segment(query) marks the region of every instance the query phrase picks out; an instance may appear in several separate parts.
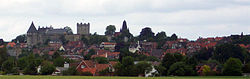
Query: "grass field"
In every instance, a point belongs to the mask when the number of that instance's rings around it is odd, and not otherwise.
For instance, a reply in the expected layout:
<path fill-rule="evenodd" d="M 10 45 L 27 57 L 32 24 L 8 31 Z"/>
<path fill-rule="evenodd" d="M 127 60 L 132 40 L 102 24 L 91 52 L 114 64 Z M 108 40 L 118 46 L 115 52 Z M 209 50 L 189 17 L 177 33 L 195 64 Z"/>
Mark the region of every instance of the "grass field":
<path fill-rule="evenodd" d="M 100 76 L 96 77 L 86 76 L 0 76 L 0 79 L 250 79 L 250 77 L 236 76 L 187 76 L 183 77 L 185 76 L 175 77 L 146 77 L 148 78 L 144 77 L 105 77 L 101 76 L 100 78 Z"/>

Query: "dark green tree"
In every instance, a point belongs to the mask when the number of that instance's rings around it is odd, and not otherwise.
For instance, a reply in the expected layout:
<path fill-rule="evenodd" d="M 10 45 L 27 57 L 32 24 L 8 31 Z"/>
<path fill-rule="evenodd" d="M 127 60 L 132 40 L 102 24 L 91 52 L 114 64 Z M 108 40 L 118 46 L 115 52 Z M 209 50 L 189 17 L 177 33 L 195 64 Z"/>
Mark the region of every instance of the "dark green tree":
<path fill-rule="evenodd" d="M 11 41 L 17 43 L 17 41 L 20 43 L 26 43 L 27 42 L 27 38 L 25 34 L 21 35 L 18 36 L 14 39 Z"/>
<path fill-rule="evenodd" d="M 185 76 L 194 75 L 195 73 L 195 72 L 192 67 L 187 65 L 183 62 L 176 62 L 178 63 L 173 63 L 175 64 L 171 65 L 168 71 L 168 75 L 181 76 Z"/>
<path fill-rule="evenodd" d="M 108 59 L 104 57 L 96 57 L 94 60 L 98 62 L 100 64 L 107 64 L 108 63 Z"/>
<path fill-rule="evenodd" d="M 13 58 L 8 58 L 8 60 L 4 61 L 2 65 L 2 70 L 7 73 L 13 73 L 18 72 L 13 68 L 15 68 L 17 64 L 15 59 Z"/>
<path fill-rule="evenodd" d="M 106 30 L 105 35 L 113 35 L 115 33 L 116 29 L 114 25 L 110 25 L 106 27 Z"/>
<path fill-rule="evenodd" d="M 156 47 L 159 49 L 161 49 L 163 45 L 164 45 L 167 38 L 166 33 L 162 31 L 162 32 L 157 33 L 155 37 L 155 41 L 156 41 L 158 46 Z"/>
<path fill-rule="evenodd" d="M 223 70 L 223 74 L 229 76 L 241 76 L 242 74 L 242 64 L 240 60 L 236 58 L 231 58 L 231 57 L 225 62 Z"/>
<path fill-rule="evenodd" d="M 139 40 L 143 41 L 144 40 L 153 41 L 154 35 L 154 34 L 151 29 L 152 28 L 146 27 L 145 29 L 144 27 L 140 33 L 139 38 Z M 150 40 L 151 39 L 153 40 Z"/>
<path fill-rule="evenodd" d="M 53 61 L 54 66 L 59 67 L 63 67 L 64 66 L 64 62 L 65 62 L 64 58 L 60 56 L 60 57 L 55 58 Z"/>
<path fill-rule="evenodd" d="M 225 44 L 221 44 L 223 45 L 216 46 L 216 48 L 213 54 L 213 58 L 218 61 L 222 63 L 223 63 L 228 59 L 231 57 L 240 59 L 242 62 L 245 61 L 247 55 L 247 51 L 240 47 L 240 46 L 232 44 L 227 43 Z"/>
<path fill-rule="evenodd" d="M 44 75 L 51 75 L 55 70 L 56 69 L 54 65 L 47 61 L 44 61 L 41 67 L 41 74 Z"/>
<path fill-rule="evenodd" d="M 139 63 L 135 64 L 136 70 L 135 68 L 137 75 L 144 74 L 145 74 L 146 71 L 151 71 L 152 69 L 151 63 L 149 63 L 145 61 L 140 61 L 142 62 L 137 62 Z"/>
<path fill-rule="evenodd" d="M 184 58 L 185 57 L 180 54 L 176 53 L 172 54 L 168 53 L 163 57 L 163 59 L 161 63 L 162 66 L 166 68 L 166 70 L 169 70 L 170 66 L 175 63 L 178 62 L 183 61 Z M 163 75 L 166 75 L 167 73 L 167 71 L 165 71 L 164 70 Z"/>
<path fill-rule="evenodd" d="M 175 33 L 171 35 L 170 40 L 172 40 L 173 41 L 178 39 L 177 35 Z"/>
<path fill-rule="evenodd" d="M 4 48 L 0 48 L 0 66 L 4 63 L 3 62 L 7 60 L 8 58 L 7 50 L 5 46 Z M 0 67 L 0 68 L 1 68 L 2 67 Z"/>

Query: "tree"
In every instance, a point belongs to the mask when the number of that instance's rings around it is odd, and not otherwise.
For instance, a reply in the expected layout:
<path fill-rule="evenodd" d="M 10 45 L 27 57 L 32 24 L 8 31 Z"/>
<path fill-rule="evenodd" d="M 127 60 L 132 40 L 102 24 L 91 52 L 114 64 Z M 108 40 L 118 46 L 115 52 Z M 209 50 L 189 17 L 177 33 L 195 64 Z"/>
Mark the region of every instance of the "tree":
<path fill-rule="evenodd" d="M 230 57 L 226 62 L 224 65 L 223 72 L 224 75 L 231 76 L 241 76 L 242 74 L 242 63 L 239 59 Z"/>
<path fill-rule="evenodd" d="M 114 25 L 110 25 L 106 27 L 106 30 L 105 35 L 113 35 L 115 33 L 116 29 Z"/>
<path fill-rule="evenodd" d="M 97 44 L 98 45 L 102 43 L 100 42 L 107 42 L 108 41 L 106 36 L 99 35 L 95 32 L 94 34 L 89 36 L 89 41 L 88 39 L 89 45 Z"/>
<path fill-rule="evenodd" d="M 27 42 L 27 38 L 25 34 L 17 36 L 14 40 L 13 38 L 12 42 L 18 43 L 16 42 L 22 43 L 26 43 Z"/>
<path fill-rule="evenodd" d="M 36 57 L 32 54 L 28 55 L 30 56 L 27 56 L 26 64 L 24 70 L 24 74 L 33 75 L 37 74 L 37 69 L 36 68 L 41 64 L 42 60 L 38 58 L 34 58 Z"/>
<path fill-rule="evenodd" d="M 89 54 L 84 55 L 84 59 L 86 60 L 90 60 L 92 55 L 96 54 L 96 51 L 94 49 L 90 49 L 88 53 Z M 84 54 L 84 53 L 83 52 L 83 54 Z"/>
<path fill-rule="evenodd" d="M 95 60 L 100 64 L 107 64 L 108 63 L 108 59 L 104 57 L 96 57 Z"/>
<path fill-rule="evenodd" d="M 65 75 L 77 75 L 81 74 L 77 71 L 75 66 L 71 67 L 68 69 L 62 72 L 64 76 Z"/>
<path fill-rule="evenodd" d="M 211 69 L 210 66 L 206 65 L 204 65 L 202 70 L 202 74 L 206 76 L 215 75 Z"/>
<path fill-rule="evenodd" d="M 156 47 L 160 49 L 165 43 L 165 42 L 167 38 L 166 33 L 162 31 L 162 32 L 157 33 L 155 37 L 155 41 L 156 41 L 158 46 Z"/>
<path fill-rule="evenodd" d="M 2 70 L 7 73 L 14 73 L 18 71 L 14 69 L 16 67 L 16 63 L 17 64 L 15 59 L 13 58 L 8 58 L 8 60 L 4 61 L 2 65 Z"/>
<path fill-rule="evenodd" d="M 168 75 L 181 76 L 185 76 L 194 75 L 195 73 L 196 72 L 192 69 L 193 68 L 187 65 L 183 62 L 176 62 L 178 63 L 173 63 L 175 64 L 171 65 L 168 71 Z"/>
<path fill-rule="evenodd" d="M 4 63 L 3 62 L 7 60 L 8 58 L 7 50 L 6 47 L 2 47 L 4 48 L 0 48 L 0 66 Z M 1 68 L 2 67 L 0 67 L 0 68 Z"/>
<path fill-rule="evenodd" d="M 216 46 L 216 48 L 213 54 L 213 58 L 221 63 L 224 63 L 227 59 L 231 57 L 240 59 L 242 62 L 245 61 L 247 55 L 247 51 L 240 47 L 240 46 L 232 44 L 227 43 L 225 44 L 221 44 L 223 45 Z"/>
<path fill-rule="evenodd" d="M 51 75 L 55 70 L 56 69 L 54 65 L 47 61 L 44 61 L 42 66 L 41 69 L 41 74 L 44 75 Z"/>
<path fill-rule="evenodd" d="M 145 61 L 142 61 L 140 62 L 135 65 L 136 69 L 135 69 L 137 73 L 137 75 L 143 74 L 147 71 L 151 71 L 152 69 L 152 68 L 151 64 Z"/>
<path fill-rule="evenodd" d="M 178 39 L 177 35 L 175 33 L 171 35 L 170 40 L 172 40 L 173 41 Z"/>
<path fill-rule="evenodd" d="M 65 62 L 64 58 L 60 56 L 60 57 L 55 58 L 53 61 L 54 66 L 59 67 L 63 67 L 64 66 L 64 62 Z"/>
<path fill-rule="evenodd" d="M 122 60 L 122 63 L 118 63 L 114 66 L 115 70 L 115 74 L 119 76 L 136 76 L 137 75 L 135 69 L 136 68 L 134 64 L 134 58 L 130 56 L 126 56 L 128 57 L 124 57 Z"/>
<path fill-rule="evenodd" d="M 152 40 L 148 40 L 154 38 L 154 34 L 151 29 L 152 28 L 147 27 L 145 29 L 144 27 L 140 33 L 139 38 L 139 40 L 143 41 L 141 40 L 145 40 L 154 41 Z"/>
<path fill-rule="evenodd" d="M 243 69 L 242 69 L 244 73 L 250 73 L 250 62 L 248 62 L 248 63 L 244 65 Z"/>
<path fill-rule="evenodd" d="M 182 61 L 184 59 L 184 55 L 183 57 L 182 55 L 177 53 L 173 54 L 167 53 L 163 58 L 163 59 L 161 63 L 162 66 L 166 68 L 166 70 L 169 70 L 170 66 L 175 63 L 178 62 Z M 163 75 L 166 75 L 167 73 L 167 71 L 165 71 L 164 70 Z"/>
<path fill-rule="evenodd" d="M 68 34 L 73 34 L 73 32 L 71 28 L 67 26 L 63 28 L 66 29 Z"/>

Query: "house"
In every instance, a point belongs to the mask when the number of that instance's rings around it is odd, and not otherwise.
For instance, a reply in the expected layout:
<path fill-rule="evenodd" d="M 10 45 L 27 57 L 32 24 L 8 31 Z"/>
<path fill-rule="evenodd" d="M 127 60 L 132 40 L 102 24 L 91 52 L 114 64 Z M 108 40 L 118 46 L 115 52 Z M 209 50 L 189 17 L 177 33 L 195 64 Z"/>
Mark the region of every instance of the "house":
<path fill-rule="evenodd" d="M 129 51 L 133 53 L 136 53 L 136 51 L 140 51 L 141 49 L 140 42 L 139 41 L 135 44 L 131 44 L 129 47 Z"/>
<path fill-rule="evenodd" d="M 110 72 L 114 72 L 114 67 L 113 67 L 117 62 L 112 61 L 107 64 L 100 64 L 91 60 L 82 60 L 78 65 L 76 69 L 78 70 L 76 71 L 83 72 L 90 72 L 90 73 L 94 75 L 92 76 L 97 76 L 102 75 L 98 73 L 103 70 L 108 68 L 110 71 Z"/>
<path fill-rule="evenodd" d="M 13 47 L 17 44 L 14 42 L 9 42 L 7 45 L 7 47 Z"/>
<path fill-rule="evenodd" d="M 185 48 L 180 48 L 178 49 L 167 49 L 165 53 L 164 52 L 164 56 L 166 53 L 179 53 L 183 55 L 186 55 L 187 51 Z"/>
<path fill-rule="evenodd" d="M 64 67 L 56 67 L 56 70 L 51 74 L 54 75 L 62 75 L 62 72 L 66 70 L 68 70 L 69 66 L 70 67 L 69 63 L 65 62 L 64 65 Z"/>
<path fill-rule="evenodd" d="M 112 51 L 116 50 L 115 49 L 116 43 L 108 42 L 103 42 L 100 44 L 100 48 L 103 49 L 108 49 Z"/>
<path fill-rule="evenodd" d="M 188 42 L 186 46 L 187 50 L 187 53 L 199 52 L 197 51 L 201 50 L 201 43 L 197 42 Z"/>

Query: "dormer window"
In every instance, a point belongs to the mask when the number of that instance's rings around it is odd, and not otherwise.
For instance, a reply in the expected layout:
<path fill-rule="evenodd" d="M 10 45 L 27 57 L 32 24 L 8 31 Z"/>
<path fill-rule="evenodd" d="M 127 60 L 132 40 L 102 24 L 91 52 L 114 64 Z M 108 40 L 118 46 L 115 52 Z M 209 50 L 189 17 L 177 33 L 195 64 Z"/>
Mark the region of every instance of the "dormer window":
<path fill-rule="evenodd" d="M 85 68 L 85 66 L 83 65 L 81 65 L 81 68 Z"/>

